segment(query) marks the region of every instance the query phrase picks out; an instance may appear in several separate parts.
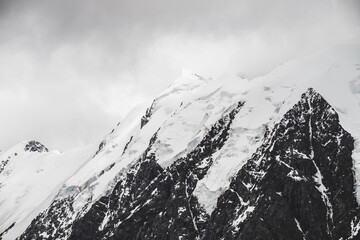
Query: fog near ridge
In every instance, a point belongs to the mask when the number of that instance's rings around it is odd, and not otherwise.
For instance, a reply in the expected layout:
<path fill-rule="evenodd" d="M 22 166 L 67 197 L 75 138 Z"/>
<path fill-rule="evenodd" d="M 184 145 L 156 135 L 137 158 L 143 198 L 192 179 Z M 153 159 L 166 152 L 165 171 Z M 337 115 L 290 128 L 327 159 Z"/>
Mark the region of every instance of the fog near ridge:
<path fill-rule="evenodd" d="M 287 60 L 313 54 L 338 44 L 360 42 L 360 2 L 356 0 L 285 1 L 245 0 L 234 1 L 196 0 L 175 1 L 157 0 L 153 1 L 79 0 L 30 1 L 22 0 L 0 0 L 0 107 L 1 111 L 0 126 L 0 149 L 4 150 L 23 140 L 36 138 L 49 148 L 62 150 L 98 141 L 108 132 L 136 105 L 154 97 L 165 88 L 185 69 L 207 76 L 216 76 L 226 73 L 236 74 L 243 73 L 251 77 L 265 74 L 278 65 Z"/>

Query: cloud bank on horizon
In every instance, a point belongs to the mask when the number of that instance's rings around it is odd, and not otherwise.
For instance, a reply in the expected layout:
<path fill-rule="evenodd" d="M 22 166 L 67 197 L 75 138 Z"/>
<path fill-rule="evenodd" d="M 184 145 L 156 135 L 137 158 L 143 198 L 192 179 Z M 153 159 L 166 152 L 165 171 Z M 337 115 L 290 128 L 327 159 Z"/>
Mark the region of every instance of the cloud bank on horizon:
<path fill-rule="evenodd" d="M 180 1 L 157 0 L 153 1 L 135 0 L 129 1 L 105 0 L 101 1 L 91 0 L 56 0 L 52 1 L 0 0 L 0 107 L 2 114 L 0 121 L 0 149 L 6 149 L 23 140 L 35 138 L 51 149 L 65 149 L 98 140 L 118 122 L 131 108 L 147 99 L 154 97 L 175 79 L 184 68 L 207 76 L 217 76 L 227 72 L 233 74 L 244 73 L 251 77 L 262 75 L 286 60 L 313 54 L 338 44 L 360 42 L 360 2 L 356 0 L 287 1 L 283 0 L 268 1 L 264 0 L 218 1 L 214 0 Z"/>

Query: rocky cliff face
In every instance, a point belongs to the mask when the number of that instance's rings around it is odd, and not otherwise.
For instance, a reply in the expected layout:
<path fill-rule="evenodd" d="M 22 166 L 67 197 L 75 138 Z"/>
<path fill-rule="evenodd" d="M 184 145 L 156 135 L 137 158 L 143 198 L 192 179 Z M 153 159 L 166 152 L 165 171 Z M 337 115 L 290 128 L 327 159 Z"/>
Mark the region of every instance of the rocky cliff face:
<path fill-rule="evenodd" d="M 24 150 L 30 152 L 38 152 L 40 153 L 44 152 L 48 152 L 48 150 L 44 145 L 37 141 L 33 140 L 31 141 L 29 141 L 25 146 Z"/>
<path fill-rule="evenodd" d="M 348 239 L 360 237 L 359 233 L 355 233 L 351 226 L 358 224 L 359 209 L 354 192 L 354 179 L 351 154 L 354 147 L 353 138 L 340 126 L 337 113 L 319 94 L 310 89 L 293 108 L 283 118 L 268 135 L 264 143 L 253 156 L 239 172 L 231 183 L 230 188 L 221 196 L 208 224 L 205 239 Z"/>
<path fill-rule="evenodd" d="M 68 215 L 63 213 L 71 211 L 71 207 L 64 209 L 64 203 L 55 202 L 46 213 L 40 215 L 19 239 L 46 239 L 50 236 L 55 239 L 65 238 L 72 239 L 170 239 L 181 237 L 196 239 L 203 235 L 209 217 L 192 194 L 198 180 L 202 178 L 212 163 L 211 155 L 221 148 L 228 137 L 228 132 L 233 119 L 240 110 L 243 103 L 239 102 L 230 112 L 216 122 L 195 149 L 185 157 L 179 159 L 168 168 L 164 169 L 157 163 L 155 156 L 152 152 L 152 147 L 156 139 L 156 132 L 151 139 L 148 147 L 141 159 L 130 170 L 123 181 L 118 182 L 110 195 L 101 198 L 84 214 L 78 218 L 70 225 L 63 225 L 62 222 L 69 222 Z M 53 225 L 60 225 L 66 227 L 54 229 Z"/>
<path fill-rule="evenodd" d="M 243 104 L 239 103 L 232 111 L 216 122 L 197 147 L 185 157 L 177 160 L 169 167 L 163 170 L 152 151 L 152 146 L 156 139 L 156 133 L 152 138 L 146 151 L 137 164 L 132 167 L 123 180 L 118 182 L 110 194 L 99 199 L 84 213 L 79 216 L 64 230 L 61 222 L 67 218 L 63 203 L 54 203 L 50 209 L 35 220 L 20 239 L 197 239 L 342 239 L 357 239 L 360 235 L 356 228 L 359 223 L 360 210 L 356 200 L 355 193 L 352 154 L 354 142 L 350 134 L 342 128 L 335 110 L 317 93 L 313 89 L 309 89 L 295 106 L 285 114 L 280 122 L 276 124 L 273 130 L 267 132 L 262 144 L 236 175 L 227 190 L 219 197 L 217 205 L 211 216 L 206 212 L 193 194 L 197 181 L 203 178 L 213 161 L 212 155 L 223 146 L 228 137 L 228 131 L 233 120 Z"/>
<path fill-rule="evenodd" d="M 231 75 L 212 80 L 186 71 L 151 103 L 136 108 L 113 129 L 100 143 L 62 152 L 48 150 L 41 144 L 34 141 L 21 143 L 0 154 L 0 239 L 6 240 L 23 239 L 51 240 L 114 239 L 215 239 L 269 239 L 343 240 L 360 239 L 360 95 L 355 84 L 359 78 L 358 57 L 354 53 L 360 51 L 360 46 L 339 48 L 331 52 L 310 58 L 291 61 L 282 65 L 266 76 L 249 80 Z"/>
<path fill-rule="evenodd" d="M 30 153 L 43 153 L 48 152 L 48 149 L 41 143 L 37 141 L 33 140 L 29 141 L 25 141 L 19 144 L 8 151 L 7 151 L 3 153 L 0 152 L 0 173 L 4 170 L 6 166 L 12 158 L 17 157 L 20 153 L 20 155 L 27 152 Z"/>

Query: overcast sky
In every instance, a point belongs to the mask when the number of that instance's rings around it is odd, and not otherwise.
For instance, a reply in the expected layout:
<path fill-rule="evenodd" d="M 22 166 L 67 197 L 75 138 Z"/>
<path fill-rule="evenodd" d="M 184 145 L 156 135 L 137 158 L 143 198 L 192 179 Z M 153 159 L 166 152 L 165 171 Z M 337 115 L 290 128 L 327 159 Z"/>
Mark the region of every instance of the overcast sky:
<path fill-rule="evenodd" d="M 183 0 L 179 1 L 163 0 L 31 0 L 0 0 L 0 149 L 4 150 L 23 140 L 35 138 L 51 149 L 63 150 L 99 140 L 108 132 L 136 105 L 154 97 L 165 88 L 185 69 L 207 76 L 216 76 L 226 73 L 236 74 L 244 73 L 252 77 L 265 74 L 274 67 L 287 60 L 312 54 L 338 44 L 360 42 L 360 0 L 305 0 L 301 1 L 281 0 Z"/>

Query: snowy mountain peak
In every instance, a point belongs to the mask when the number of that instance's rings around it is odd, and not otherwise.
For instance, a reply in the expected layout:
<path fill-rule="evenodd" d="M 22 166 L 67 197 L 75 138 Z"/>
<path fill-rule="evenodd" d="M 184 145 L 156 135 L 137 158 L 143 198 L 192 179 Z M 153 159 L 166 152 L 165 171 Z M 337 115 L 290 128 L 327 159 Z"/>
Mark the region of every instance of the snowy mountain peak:
<path fill-rule="evenodd" d="M 193 79 L 197 80 L 198 79 L 202 79 L 203 77 L 197 74 L 187 70 L 183 69 L 181 72 L 181 76 L 188 79 Z"/>
<path fill-rule="evenodd" d="M 21 153 L 9 161 L 2 173 L 0 168 L 0 240 L 22 239 L 175 239 L 271 239 L 317 239 L 358 239 L 360 232 L 360 86 L 360 58 L 358 54 L 359 46 L 340 47 L 320 55 L 291 61 L 283 64 L 265 76 L 249 79 L 241 76 L 228 74 L 209 79 L 185 70 L 169 87 L 151 102 L 134 110 L 99 144 L 58 154 L 49 151 L 41 144 L 35 141 L 28 141 L 17 145 L 0 156 L 0 160 L 12 153 Z"/>
<path fill-rule="evenodd" d="M 30 152 L 37 152 L 41 153 L 44 152 L 48 152 L 48 149 L 41 143 L 37 141 L 33 140 L 27 142 L 24 148 L 25 151 Z"/>
<path fill-rule="evenodd" d="M 27 141 L 23 141 L 15 145 L 6 151 L 4 151 L 2 157 L 6 156 L 4 155 L 9 155 L 14 153 L 19 154 L 26 152 L 33 152 L 40 153 L 49 152 L 48 148 L 46 148 L 43 144 L 38 141 L 34 140 L 25 140 Z"/>
<path fill-rule="evenodd" d="M 48 150 L 44 145 L 39 142 L 34 140 L 29 140 L 31 141 L 24 141 L 18 144 L 17 144 L 8 150 L 3 152 L 0 156 L 0 173 L 4 170 L 6 165 L 8 164 L 11 159 L 18 156 L 18 155 L 22 155 L 27 152 L 32 153 L 43 153 L 48 152 Z"/>
<path fill-rule="evenodd" d="M 205 82 L 207 82 L 211 79 L 209 79 L 200 75 L 187 70 L 182 70 L 181 73 L 180 77 L 179 77 L 170 85 L 173 86 L 177 87 L 182 86 L 194 86 L 199 85 Z"/>

